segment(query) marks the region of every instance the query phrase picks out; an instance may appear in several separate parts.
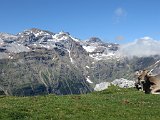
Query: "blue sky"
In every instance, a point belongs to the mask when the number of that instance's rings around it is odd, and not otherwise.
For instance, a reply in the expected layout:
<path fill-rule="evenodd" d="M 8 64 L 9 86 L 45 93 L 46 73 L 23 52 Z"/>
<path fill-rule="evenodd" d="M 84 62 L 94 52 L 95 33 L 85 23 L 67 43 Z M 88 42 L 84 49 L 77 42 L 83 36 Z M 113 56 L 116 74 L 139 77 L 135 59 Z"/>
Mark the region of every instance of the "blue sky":
<path fill-rule="evenodd" d="M 70 33 L 71 35 L 81 39 L 87 39 L 93 36 L 99 37 L 107 42 L 126 43 L 145 36 L 149 36 L 160 41 L 160 0 L 0 0 L 0 32 L 4 32 L 11 33 L 15 34 L 29 28 L 38 28 L 48 30 L 54 32 L 58 32 L 62 30 Z"/>

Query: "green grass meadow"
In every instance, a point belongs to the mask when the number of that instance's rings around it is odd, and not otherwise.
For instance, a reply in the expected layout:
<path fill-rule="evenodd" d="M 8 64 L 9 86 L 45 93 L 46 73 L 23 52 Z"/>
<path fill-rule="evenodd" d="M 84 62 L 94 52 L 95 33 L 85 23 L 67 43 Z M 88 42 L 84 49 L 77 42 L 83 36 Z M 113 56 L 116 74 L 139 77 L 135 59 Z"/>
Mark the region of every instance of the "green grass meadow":
<path fill-rule="evenodd" d="M 72 95 L 58 96 L 50 94 L 50 95 L 37 96 L 25 97 L 1 96 L 0 97 L 0 120 L 160 120 L 160 95 L 156 95 L 146 94 L 135 89 L 124 89 L 112 86 L 108 89 L 100 92 L 95 92 L 87 94 L 81 95 Z"/>

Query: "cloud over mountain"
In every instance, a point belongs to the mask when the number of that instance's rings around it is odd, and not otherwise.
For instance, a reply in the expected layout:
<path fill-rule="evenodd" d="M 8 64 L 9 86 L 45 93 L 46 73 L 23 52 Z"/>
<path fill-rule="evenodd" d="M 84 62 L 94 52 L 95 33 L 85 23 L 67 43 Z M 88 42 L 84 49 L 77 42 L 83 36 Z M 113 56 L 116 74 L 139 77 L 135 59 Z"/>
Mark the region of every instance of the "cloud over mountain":
<path fill-rule="evenodd" d="M 119 52 L 120 50 L 120 54 L 130 57 L 136 56 L 140 57 L 147 56 L 156 55 L 160 55 L 160 41 L 155 40 L 149 37 L 144 37 L 139 39 L 138 39 L 131 43 L 126 44 L 121 46 Z"/>

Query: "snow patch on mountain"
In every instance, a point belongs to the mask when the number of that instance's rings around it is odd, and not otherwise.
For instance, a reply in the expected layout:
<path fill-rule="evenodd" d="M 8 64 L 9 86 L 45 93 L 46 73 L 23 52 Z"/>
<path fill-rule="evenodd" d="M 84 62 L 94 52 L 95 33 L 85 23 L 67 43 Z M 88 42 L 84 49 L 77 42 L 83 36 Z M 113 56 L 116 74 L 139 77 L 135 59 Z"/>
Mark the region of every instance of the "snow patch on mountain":
<path fill-rule="evenodd" d="M 71 63 L 74 63 L 74 61 L 72 57 L 71 58 L 70 50 L 67 50 L 69 54 L 69 56 Z"/>
<path fill-rule="evenodd" d="M 87 66 L 85 67 L 89 69 L 91 67 Z"/>
<path fill-rule="evenodd" d="M 75 38 L 70 35 L 68 36 L 73 40 L 77 42 L 80 42 L 80 40 Z"/>
<path fill-rule="evenodd" d="M 92 52 L 98 47 L 92 46 L 83 46 L 84 49 L 88 52 Z"/>
<path fill-rule="evenodd" d="M 159 63 L 160 61 L 159 59 L 155 64 L 155 65 Z"/>
<path fill-rule="evenodd" d="M 69 34 L 65 32 L 60 32 L 52 36 L 53 39 L 59 41 L 63 40 L 67 40 L 69 38 Z"/>
<path fill-rule="evenodd" d="M 90 76 L 89 75 L 86 79 L 87 82 L 91 84 L 94 83 L 90 80 Z"/>
<path fill-rule="evenodd" d="M 104 60 L 117 58 L 115 53 L 111 52 L 107 54 L 102 53 L 101 55 L 101 53 L 91 54 L 89 56 L 98 61 L 100 60 Z"/>
<path fill-rule="evenodd" d="M 47 33 L 42 32 L 44 31 L 40 31 L 36 33 L 34 33 L 35 37 L 37 37 L 41 35 L 50 35 Z"/>

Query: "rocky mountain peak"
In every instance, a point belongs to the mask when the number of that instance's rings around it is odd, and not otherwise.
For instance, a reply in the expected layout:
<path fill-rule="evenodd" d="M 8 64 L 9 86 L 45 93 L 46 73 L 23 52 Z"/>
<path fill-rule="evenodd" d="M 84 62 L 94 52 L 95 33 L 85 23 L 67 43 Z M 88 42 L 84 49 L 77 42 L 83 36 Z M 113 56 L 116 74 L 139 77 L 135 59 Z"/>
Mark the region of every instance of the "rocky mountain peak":
<path fill-rule="evenodd" d="M 89 43 L 103 43 L 101 39 L 97 37 L 91 37 L 90 39 L 85 42 Z"/>
<path fill-rule="evenodd" d="M 33 29 L 29 29 L 19 33 L 17 35 L 21 37 L 28 36 L 33 36 L 37 37 L 42 36 L 53 35 L 55 34 L 49 31 L 43 30 L 42 30 L 35 28 L 31 28 Z"/>
<path fill-rule="evenodd" d="M 1 31 L 0 35 L 0 39 L 7 41 L 14 40 L 18 37 L 17 36 L 12 34 L 6 33 L 2 33 Z"/>

